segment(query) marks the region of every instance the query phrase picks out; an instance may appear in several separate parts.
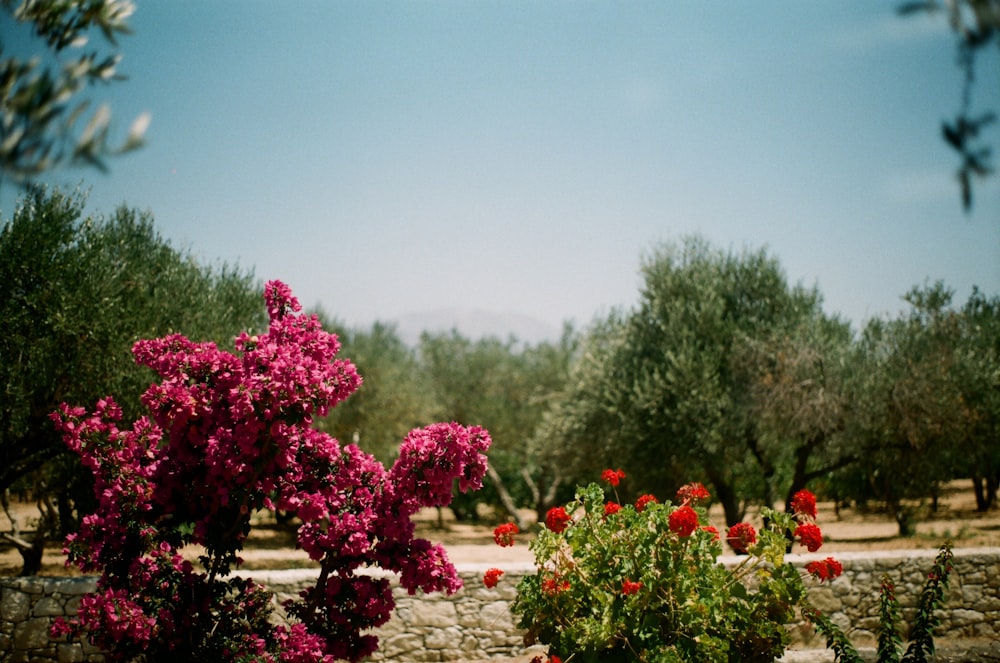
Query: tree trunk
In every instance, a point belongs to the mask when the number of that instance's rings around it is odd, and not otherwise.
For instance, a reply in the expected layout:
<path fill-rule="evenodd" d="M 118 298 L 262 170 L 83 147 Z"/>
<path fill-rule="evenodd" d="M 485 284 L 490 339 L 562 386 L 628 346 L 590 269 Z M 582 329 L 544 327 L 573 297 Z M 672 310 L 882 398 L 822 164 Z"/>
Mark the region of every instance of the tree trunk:
<path fill-rule="evenodd" d="M 46 538 L 44 529 L 40 528 L 35 534 L 33 541 L 29 542 L 20 536 L 3 533 L 0 533 L 0 539 L 8 542 L 14 546 L 22 557 L 22 568 L 18 576 L 22 577 L 38 575 L 41 570 L 41 566 Z"/>
<path fill-rule="evenodd" d="M 898 535 L 901 537 L 910 537 L 914 535 L 916 530 L 915 523 L 915 514 L 912 508 L 906 507 L 899 503 L 896 503 L 892 505 L 894 515 L 898 528 Z"/>
<path fill-rule="evenodd" d="M 712 484 L 715 496 L 723 507 L 728 528 L 742 521 L 745 514 L 745 510 L 738 499 L 732 485 L 723 478 L 722 473 L 708 463 L 705 468 L 707 476 Z"/>
<path fill-rule="evenodd" d="M 995 472 L 987 476 L 987 485 L 985 510 L 991 509 L 994 505 L 996 501 L 997 492 L 1000 487 L 1000 472 Z"/>
<path fill-rule="evenodd" d="M 487 470 L 488 475 L 505 509 L 512 517 L 519 530 L 523 531 L 527 529 L 527 524 L 521 516 L 514 502 L 504 484 L 498 472 L 489 464 Z"/>
<path fill-rule="evenodd" d="M 543 495 L 539 486 L 534 480 L 526 467 L 521 468 L 521 475 L 529 489 L 531 493 L 536 515 L 537 522 L 543 522 L 548 510 L 555 505 L 555 500 L 559 485 L 561 484 L 562 478 L 557 470 Z"/>
<path fill-rule="evenodd" d="M 976 502 L 976 511 L 981 513 L 987 511 L 989 507 L 989 501 L 987 497 L 988 491 L 986 487 L 986 479 L 977 473 L 972 478 L 973 486 Z"/>

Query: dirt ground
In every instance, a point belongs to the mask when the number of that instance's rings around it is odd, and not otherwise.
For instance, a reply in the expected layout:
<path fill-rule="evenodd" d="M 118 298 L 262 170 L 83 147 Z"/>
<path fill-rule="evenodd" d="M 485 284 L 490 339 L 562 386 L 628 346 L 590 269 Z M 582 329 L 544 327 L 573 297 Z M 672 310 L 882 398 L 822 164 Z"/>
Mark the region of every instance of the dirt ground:
<path fill-rule="evenodd" d="M 837 514 L 830 503 L 820 503 L 818 522 L 824 533 L 823 552 L 831 552 L 926 548 L 936 548 L 947 539 L 957 548 L 980 547 L 1000 547 L 1000 509 L 981 514 L 975 511 L 975 503 L 970 482 L 964 481 L 950 484 L 941 499 L 936 513 L 928 512 L 913 537 L 899 538 L 896 523 L 885 514 L 867 513 L 852 509 L 841 509 Z M 418 535 L 445 545 L 453 562 L 457 564 L 510 564 L 533 561 L 527 546 L 529 536 L 521 535 L 513 548 L 500 548 L 493 543 L 492 530 L 495 523 L 468 524 L 456 522 L 447 508 L 440 514 L 431 508 L 418 515 Z M 266 518 L 255 526 L 243 556 L 245 570 L 309 567 L 311 563 L 301 551 L 295 550 L 294 532 Z M 46 551 L 43 561 L 43 575 L 68 575 L 75 571 L 66 568 L 60 546 L 53 544 Z M 9 542 L 0 541 L 0 576 L 17 575 L 21 566 L 21 557 Z M 34 505 L 14 502 L 11 508 L 22 530 L 29 532 L 38 513 Z M 725 522 L 720 508 L 710 510 L 711 522 L 721 529 Z M 10 532 L 10 522 L 0 510 L 0 532 Z M 198 551 L 186 551 L 194 558 Z"/>

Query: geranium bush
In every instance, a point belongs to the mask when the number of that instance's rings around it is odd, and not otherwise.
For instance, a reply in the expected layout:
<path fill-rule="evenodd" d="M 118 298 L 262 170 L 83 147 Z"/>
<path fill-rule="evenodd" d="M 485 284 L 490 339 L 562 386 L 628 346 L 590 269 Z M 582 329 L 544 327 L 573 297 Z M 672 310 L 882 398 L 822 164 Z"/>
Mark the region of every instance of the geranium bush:
<path fill-rule="evenodd" d="M 782 655 L 791 638 L 784 625 L 793 620 L 806 592 L 802 573 L 784 559 L 790 539 L 813 551 L 822 544 L 822 534 L 815 522 L 815 498 L 807 490 L 796 496 L 796 513 L 762 509 L 765 527 L 759 531 L 747 522 L 730 527 L 724 538 L 708 523 L 705 502 L 711 497 L 702 484 L 688 484 L 677 493 L 676 502 L 660 502 L 650 494 L 640 497 L 633 506 L 608 497 L 603 486 L 594 483 L 578 489 L 575 501 L 550 512 L 545 527 L 529 545 L 536 559 L 537 572 L 520 580 L 512 610 L 517 616 L 527 644 L 546 643 L 550 660 L 618 662 L 684 662 L 773 661 Z M 810 565 L 804 574 L 820 581 L 833 580 L 843 569 L 830 558 Z M 718 562 L 724 543 L 745 556 L 732 568 Z M 608 470 L 601 476 L 613 491 L 625 473 Z M 490 568 L 484 580 L 488 586 L 496 586 L 502 571 Z"/>
<path fill-rule="evenodd" d="M 338 357 L 339 341 L 301 308 L 286 285 L 274 280 L 264 286 L 270 326 L 261 336 L 244 333 L 236 341 L 236 354 L 177 335 L 137 342 L 132 350 L 138 362 L 153 369 L 160 378 L 142 396 L 150 414 L 123 429 L 120 410 L 111 398 L 100 401 L 93 412 L 64 404 L 52 415 L 67 444 L 93 473 L 99 509 L 83 519 L 79 533 L 67 539 L 68 560 L 86 572 L 100 572 L 97 592 L 83 597 L 76 620 L 56 622 L 55 635 L 83 632 L 114 661 L 279 661 L 291 663 L 361 659 L 377 649 L 377 637 L 365 632 L 388 621 L 394 605 L 388 579 L 358 572 L 373 565 L 396 573 L 406 590 L 455 592 L 462 584 L 443 547 L 416 537 L 411 517 L 422 507 L 448 505 L 455 482 L 462 491 L 480 489 L 487 465 L 488 434 L 481 428 L 439 423 L 410 433 L 402 444 L 397 462 L 388 470 L 371 456 L 310 427 L 313 421 L 357 389 L 361 380 L 350 361 Z M 297 545 L 320 566 L 316 583 L 284 606 L 288 626 L 270 623 L 271 593 L 251 580 L 231 576 L 251 527 L 251 515 L 266 508 L 294 513 L 301 521 Z M 180 554 L 189 545 L 204 547 L 196 565 Z"/>

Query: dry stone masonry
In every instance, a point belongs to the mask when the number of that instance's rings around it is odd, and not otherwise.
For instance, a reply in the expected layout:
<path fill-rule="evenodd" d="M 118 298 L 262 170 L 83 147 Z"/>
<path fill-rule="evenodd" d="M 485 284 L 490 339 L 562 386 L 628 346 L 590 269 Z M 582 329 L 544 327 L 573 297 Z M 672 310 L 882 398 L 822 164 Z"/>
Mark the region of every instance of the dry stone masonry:
<path fill-rule="evenodd" d="M 401 588 L 394 589 L 397 606 L 394 618 L 378 632 L 382 647 L 373 660 L 427 662 L 504 658 L 526 653 L 509 608 L 519 579 L 532 571 L 532 567 L 508 568 L 496 589 L 485 589 L 481 580 L 487 565 L 459 567 L 466 587 L 454 595 L 410 596 Z M 94 578 L 0 578 L 0 661 L 12 663 L 56 662 L 61 663 L 99 663 L 104 657 L 86 643 L 52 642 L 49 637 L 49 627 L 57 615 L 74 615 L 81 595 L 95 588 Z M 913 618 L 917 599 L 937 551 L 837 553 L 845 573 L 834 582 L 810 590 L 812 604 L 831 616 L 860 648 L 874 646 L 878 606 L 878 591 L 883 573 L 888 573 L 895 582 L 905 621 Z M 952 575 L 944 609 L 940 611 L 939 638 L 949 643 L 1000 639 L 1000 548 L 956 550 Z M 315 579 L 316 570 L 292 570 L 248 573 L 275 592 L 277 602 L 293 596 Z M 797 648 L 821 648 L 825 645 L 806 625 L 792 626 Z M 798 565 L 826 555 L 789 556 Z M 737 558 L 722 558 L 732 564 Z"/>

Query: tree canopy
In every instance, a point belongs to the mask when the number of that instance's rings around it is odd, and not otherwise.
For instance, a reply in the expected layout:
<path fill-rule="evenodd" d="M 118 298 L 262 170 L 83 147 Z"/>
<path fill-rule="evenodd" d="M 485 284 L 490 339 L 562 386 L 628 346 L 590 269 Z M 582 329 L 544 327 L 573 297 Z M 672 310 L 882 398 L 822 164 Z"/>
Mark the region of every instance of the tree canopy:
<path fill-rule="evenodd" d="M 122 207 L 109 217 L 83 217 L 84 196 L 34 187 L 24 196 L 0 235 L 0 492 L 64 450 L 48 416 L 61 402 L 92 403 L 111 393 L 127 395 L 120 401 L 127 418 L 139 414 L 138 397 L 152 376 L 134 363 L 130 349 L 136 340 L 182 331 L 190 337 L 228 344 L 239 330 L 263 325 L 259 289 L 251 274 L 229 265 L 209 266 L 198 263 L 190 255 L 171 246 L 154 229 L 152 216 Z"/>

